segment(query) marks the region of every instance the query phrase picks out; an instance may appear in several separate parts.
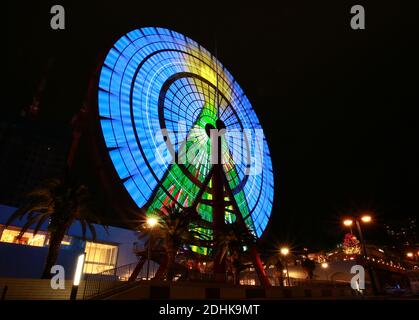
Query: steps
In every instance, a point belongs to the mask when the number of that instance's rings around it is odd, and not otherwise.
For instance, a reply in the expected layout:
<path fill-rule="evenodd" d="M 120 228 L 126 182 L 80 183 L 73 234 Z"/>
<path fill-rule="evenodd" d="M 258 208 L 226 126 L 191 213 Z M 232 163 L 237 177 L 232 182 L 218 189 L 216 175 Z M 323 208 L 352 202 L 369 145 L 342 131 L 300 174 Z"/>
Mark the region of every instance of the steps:
<path fill-rule="evenodd" d="M 352 298 L 356 297 L 355 292 L 349 287 L 302 287 L 272 287 L 266 288 L 258 286 L 239 286 L 210 283 L 198 283 L 178 282 L 168 283 L 164 281 L 150 280 L 152 281 L 145 281 L 137 282 L 132 286 L 106 296 L 102 299 L 128 300 L 149 299 L 191 299 L 195 300 L 214 299 L 261 299 L 265 298 L 270 299 L 311 299 L 309 298 L 319 299 L 332 298 L 337 299 Z"/>
<path fill-rule="evenodd" d="M 9 278 L 0 278 L 0 295 L 2 295 L 4 289 L 7 285 L 7 290 L 4 299 L 7 300 L 69 300 L 72 286 L 72 280 L 65 280 L 65 289 L 59 289 L 55 290 L 51 288 L 50 280 L 46 279 L 31 279 Z M 81 281 L 77 295 L 77 299 L 82 299 L 83 297 L 84 281 Z"/>

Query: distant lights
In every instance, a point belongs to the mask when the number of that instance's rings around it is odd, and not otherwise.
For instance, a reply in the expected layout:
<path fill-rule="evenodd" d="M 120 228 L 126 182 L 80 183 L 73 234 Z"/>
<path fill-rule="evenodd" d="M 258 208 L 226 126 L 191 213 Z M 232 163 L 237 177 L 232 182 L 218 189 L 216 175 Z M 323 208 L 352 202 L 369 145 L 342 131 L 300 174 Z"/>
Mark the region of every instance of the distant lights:
<path fill-rule="evenodd" d="M 325 269 L 329 267 L 329 264 L 327 262 L 323 262 L 321 265 L 321 267 Z"/>
<path fill-rule="evenodd" d="M 406 255 L 408 258 L 412 258 L 413 257 L 413 253 L 411 252 L 407 252 Z"/>

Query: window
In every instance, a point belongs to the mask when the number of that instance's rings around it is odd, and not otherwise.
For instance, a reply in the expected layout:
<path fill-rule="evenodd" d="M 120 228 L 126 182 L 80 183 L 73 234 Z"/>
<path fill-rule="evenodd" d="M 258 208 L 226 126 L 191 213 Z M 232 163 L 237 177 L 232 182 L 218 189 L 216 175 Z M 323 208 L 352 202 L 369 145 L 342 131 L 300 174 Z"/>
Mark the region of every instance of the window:
<path fill-rule="evenodd" d="M 31 246 L 41 247 L 49 245 L 49 240 L 48 233 L 44 231 L 40 231 L 35 235 L 33 234 L 33 230 L 29 230 L 24 233 L 21 238 L 18 238 L 21 228 L 15 227 L 9 227 L 6 229 L 1 233 L 0 242 L 12 243 Z M 64 246 L 70 246 L 72 240 L 70 236 L 64 236 L 61 244 Z M 0 228 L 2 227 L 0 224 Z"/>
<path fill-rule="evenodd" d="M 19 244 L 32 246 L 43 247 L 45 243 L 46 235 L 45 233 L 41 232 L 40 232 L 35 235 L 33 235 L 33 233 L 28 231 L 23 234 L 21 238 L 18 238 L 19 232 L 20 234 L 20 229 L 14 229 L 8 228 L 4 230 L 3 230 L 0 241 L 3 242 Z"/>
<path fill-rule="evenodd" d="M 66 235 L 63 238 L 62 242 L 61 243 L 62 246 L 70 246 L 71 244 L 71 237 Z M 49 237 L 46 242 L 46 245 L 49 245 Z"/>
<path fill-rule="evenodd" d="M 104 244 L 86 241 L 86 246 L 85 250 L 86 254 L 86 258 L 84 266 L 84 273 L 99 273 L 116 267 L 116 262 L 118 247 L 114 245 Z"/>

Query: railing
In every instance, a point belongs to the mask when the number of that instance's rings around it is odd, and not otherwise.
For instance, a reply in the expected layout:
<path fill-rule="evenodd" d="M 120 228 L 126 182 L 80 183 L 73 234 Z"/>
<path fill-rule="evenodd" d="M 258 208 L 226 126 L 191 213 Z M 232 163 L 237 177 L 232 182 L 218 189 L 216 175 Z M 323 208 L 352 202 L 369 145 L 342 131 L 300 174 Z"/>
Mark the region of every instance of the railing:
<path fill-rule="evenodd" d="M 272 286 L 297 287 L 335 287 L 348 286 L 350 283 L 343 281 L 323 280 L 294 278 L 292 277 L 289 278 L 289 284 L 286 276 L 282 277 L 282 279 L 276 276 L 268 275 L 268 278 Z M 239 280 L 240 285 L 251 285 L 256 286 L 260 285 L 260 282 L 256 272 L 251 272 L 247 271 L 241 273 Z"/>
<path fill-rule="evenodd" d="M 0 286 L 1 290 L 2 294 L 1 292 L 1 298 L 0 300 L 5 300 L 8 289 L 8 286 L 6 285 L 2 288 Z"/>
<path fill-rule="evenodd" d="M 133 282 L 128 281 L 134 270 L 137 265 L 137 262 L 101 272 L 97 274 L 85 274 L 85 283 L 83 299 L 88 299 L 105 294 L 122 287 L 131 285 Z M 268 275 L 268 277 L 272 286 L 289 286 L 294 287 L 299 286 L 308 287 L 336 287 L 349 284 L 333 281 L 296 279 L 290 277 L 289 284 L 287 278 L 282 278 L 282 284 L 279 277 Z M 213 273 L 202 273 L 197 270 L 185 269 L 180 273 L 175 275 L 172 281 L 181 282 L 185 281 L 192 282 L 214 282 L 215 278 Z M 255 270 L 250 271 L 245 271 L 240 274 L 238 284 L 249 286 L 257 286 L 261 284 Z M 151 260 L 148 269 L 146 260 L 135 280 L 145 280 L 153 278 L 157 271 L 158 265 Z M 226 274 L 225 283 L 233 284 L 235 282 L 232 275 Z"/>
<path fill-rule="evenodd" d="M 112 269 L 106 270 L 102 272 L 95 274 L 86 274 L 84 278 L 85 282 L 84 292 L 83 295 L 83 299 L 88 299 L 105 293 L 116 289 L 129 284 L 128 280 L 133 272 L 136 266 L 137 266 L 137 262 L 125 265 Z M 137 276 L 136 280 L 147 280 L 147 260 L 138 276 Z M 151 261 L 148 275 L 149 279 L 153 277 L 157 270 L 157 265 Z"/>

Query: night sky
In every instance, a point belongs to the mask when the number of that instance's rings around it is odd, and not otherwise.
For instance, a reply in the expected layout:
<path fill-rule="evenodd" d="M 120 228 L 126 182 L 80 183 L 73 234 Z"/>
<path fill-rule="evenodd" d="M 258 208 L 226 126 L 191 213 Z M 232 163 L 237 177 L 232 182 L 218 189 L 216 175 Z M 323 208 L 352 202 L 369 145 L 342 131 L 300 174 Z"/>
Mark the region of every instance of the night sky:
<path fill-rule="evenodd" d="M 71 1 L 50 1 L 21 1 L 8 5 L 7 42 L 7 104 L 3 103 L 5 117 L 14 118 L 21 109 L 29 104 L 48 61 L 53 58 L 40 115 L 43 121 L 61 123 L 65 127 L 80 107 L 85 94 L 90 73 L 118 38 L 132 29 L 150 26 L 167 27 L 190 37 L 212 52 L 217 42 L 218 58 L 230 71 L 243 88 L 253 105 L 265 130 L 274 164 L 276 191 L 276 199 L 267 240 L 273 243 L 288 243 L 295 247 L 307 246 L 311 248 L 330 247 L 343 238 L 344 231 L 339 222 L 341 217 L 356 210 L 374 211 L 376 222 L 370 229 L 378 229 L 385 222 L 419 215 L 418 192 L 418 119 L 414 111 L 418 108 L 418 11 L 398 1 L 304 1 L 287 0 L 249 6 L 243 1 L 226 6 L 227 2 L 199 1 L 184 4 L 180 1 Z M 50 9 L 53 4 L 62 4 L 66 10 L 66 31 L 50 30 Z M 353 31 L 350 27 L 350 6 L 363 3 L 366 11 L 366 30 Z M 98 192 L 99 187 L 87 168 L 79 167 L 80 179 L 89 183 L 93 191 Z M 78 159 L 85 157 L 82 147 Z M 369 230 L 371 238 L 375 230 Z"/>

